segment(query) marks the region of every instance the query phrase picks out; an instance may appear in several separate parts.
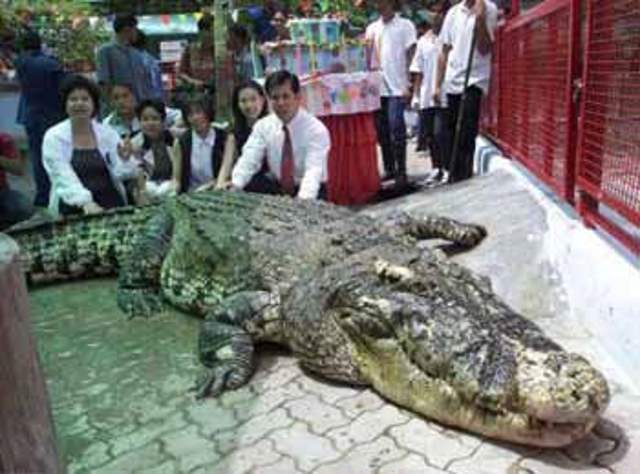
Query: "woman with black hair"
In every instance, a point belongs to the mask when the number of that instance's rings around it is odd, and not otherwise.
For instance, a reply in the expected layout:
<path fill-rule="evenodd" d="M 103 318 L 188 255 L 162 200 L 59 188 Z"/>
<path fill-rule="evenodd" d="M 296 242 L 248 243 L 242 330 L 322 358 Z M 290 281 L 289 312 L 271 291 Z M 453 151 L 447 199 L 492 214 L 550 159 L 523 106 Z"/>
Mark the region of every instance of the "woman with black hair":
<path fill-rule="evenodd" d="M 164 104 L 157 100 L 144 100 L 138 105 L 136 112 L 142 131 L 132 139 L 133 152 L 142 171 L 139 177 L 136 196 L 136 203 L 141 204 L 159 199 L 176 193 L 180 184 L 174 176 L 174 170 L 178 168 L 177 158 L 173 153 L 174 139 L 171 133 L 165 128 L 166 112 Z"/>
<path fill-rule="evenodd" d="M 268 105 L 265 93 L 263 89 L 256 81 L 251 80 L 241 84 L 235 88 L 232 98 L 232 109 L 234 120 L 234 125 L 233 132 L 228 136 L 225 148 L 225 153 L 221 169 L 215 187 L 218 189 L 227 189 L 230 185 L 230 179 L 232 168 L 241 152 L 244 145 L 251 133 L 254 124 L 261 118 L 266 116 L 269 112 Z M 266 172 L 266 165 L 264 165 L 263 172 Z M 260 189 L 252 189 L 257 192 Z M 251 186 L 247 188 L 251 191 Z"/>
<path fill-rule="evenodd" d="M 183 119 L 189 128 L 179 139 L 175 141 L 173 153 L 176 158 L 176 166 L 174 172 L 174 179 L 179 185 L 179 192 L 198 191 L 214 187 L 222 166 L 227 134 L 224 129 L 213 124 L 215 114 L 212 100 L 209 95 L 203 94 L 190 97 L 185 103 L 182 108 Z"/>
<path fill-rule="evenodd" d="M 61 87 L 62 101 L 68 118 L 48 129 L 44 136 L 42 148 L 43 163 L 51 181 L 51 190 L 49 202 L 50 211 L 55 214 L 97 213 L 105 209 L 126 205 L 127 200 L 122 180 L 137 178 L 138 168 L 134 160 L 130 160 L 132 149 L 131 144 L 128 140 L 122 141 L 117 132 L 108 126 L 98 123 L 95 119 L 100 101 L 100 93 L 97 85 L 92 81 L 80 75 L 73 75 L 66 78 Z"/>

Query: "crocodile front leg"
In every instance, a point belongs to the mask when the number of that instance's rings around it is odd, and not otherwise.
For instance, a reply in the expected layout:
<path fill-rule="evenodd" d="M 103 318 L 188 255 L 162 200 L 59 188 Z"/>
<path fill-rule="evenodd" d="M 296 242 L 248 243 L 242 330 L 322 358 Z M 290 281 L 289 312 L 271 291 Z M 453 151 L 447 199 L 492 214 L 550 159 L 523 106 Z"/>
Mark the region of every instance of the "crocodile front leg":
<path fill-rule="evenodd" d="M 216 310 L 208 315 L 200 330 L 198 345 L 199 359 L 206 368 L 204 374 L 198 379 L 194 388 L 197 399 L 209 396 L 216 397 L 226 390 L 238 389 L 249 380 L 255 368 L 253 357 L 253 340 L 269 340 L 276 341 L 281 338 L 279 334 L 279 323 L 278 302 L 270 293 L 263 291 L 243 291 L 235 294 L 224 300 Z"/>
<path fill-rule="evenodd" d="M 428 215 L 414 216 L 404 213 L 394 221 L 395 225 L 399 226 L 403 232 L 417 239 L 422 240 L 440 238 L 464 247 L 474 247 L 482 241 L 487 234 L 486 230 L 483 226 L 472 224 L 462 223 L 453 219 L 445 217 Z"/>
<path fill-rule="evenodd" d="M 169 212 L 162 210 L 159 214 L 151 218 L 133 244 L 132 249 L 119 274 L 117 298 L 119 307 L 130 319 L 137 316 L 149 317 L 162 308 L 162 303 L 159 290 L 160 271 L 165 257 L 171 244 L 173 225 L 173 220 Z"/>

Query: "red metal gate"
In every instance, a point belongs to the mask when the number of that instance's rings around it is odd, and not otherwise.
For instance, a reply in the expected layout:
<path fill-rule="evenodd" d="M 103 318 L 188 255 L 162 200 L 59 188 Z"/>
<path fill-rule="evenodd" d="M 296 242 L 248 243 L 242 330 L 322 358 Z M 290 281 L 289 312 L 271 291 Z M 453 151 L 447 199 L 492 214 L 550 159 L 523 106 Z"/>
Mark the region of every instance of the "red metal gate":
<path fill-rule="evenodd" d="M 485 104 L 484 129 L 509 155 L 521 162 L 566 201 L 573 204 L 577 197 L 579 211 L 587 224 L 599 226 L 619 240 L 634 253 L 640 254 L 640 107 L 640 0 L 547 0 L 528 11 L 510 18 L 499 30 L 496 38 L 491 92 Z"/>
<path fill-rule="evenodd" d="M 586 58 L 583 76 L 584 89 L 582 102 L 577 186 L 579 194 L 579 211 L 588 223 L 600 226 L 620 240 L 635 253 L 640 253 L 640 235 L 637 231 L 640 226 L 640 0 L 587 0 Z M 616 213 L 607 212 L 608 208 Z"/>

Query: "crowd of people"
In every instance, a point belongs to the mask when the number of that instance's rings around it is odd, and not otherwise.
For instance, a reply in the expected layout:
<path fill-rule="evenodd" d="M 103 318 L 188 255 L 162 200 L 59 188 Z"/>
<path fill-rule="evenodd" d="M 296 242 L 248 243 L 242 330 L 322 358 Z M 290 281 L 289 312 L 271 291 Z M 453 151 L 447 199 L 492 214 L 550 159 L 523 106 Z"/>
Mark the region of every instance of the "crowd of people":
<path fill-rule="evenodd" d="M 25 160 L 19 156 L 9 135 L 0 135 L 0 227 L 27 219 L 34 209 L 47 207 L 49 215 L 89 214 L 128 204 L 140 205 L 180 193 L 214 189 L 282 194 L 303 199 L 326 199 L 327 162 L 332 141 L 325 125 L 301 106 L 300 79 L 286 69 L 269 74 L 263 86 L 254 80 L 248 47 L 250 35 L 270 42 L 284 36 L 282 9 L 267 12 L 273 21 L 251 32 L 239 24 L 229 27 L 228 45 L 235 60 L 232 127 L 225 129 L 215 123 L 213 17 L 205 14 L 198 23 L 199 37 L 184 50 L 179 69 L 180 82 L 190 88 L 175 108 L 167 106 L 157 60 L 144 50 L 144 35 L 138 30 L 135 16 L 118 15 L 113 22 L 114 39 L 96 52 L 96 81 L 79 74 L 66 74 L 58 60 L 44 53 L 37 33 L 31 31 L 23 41 L 24 49 L 15 63 L 22 90 L 18 121 L 25 126 L 36 189 L 33 203 L 8 188 L 5 173 L 25 174 Z M 419 109 L 421 122 L 417 149 L 429 149 L 433 170 L 426 179 L 430 182 L 455 182 L 471 177 L 481 98 L 487 91 L 490 71 L 490 52 L 499 12 L 490 0 L 464 0 L 452 6 L 445 0 L 434 2 L 419 38 L 415 24 L 400 15 L 397 0 L 375 0 L 379 18 L 369 23 L 364 36 L 375 52 L 383 78 L 380 109 L 376 114 L 376 127 L 384 169 L 383 179 L 392 179 L 399 189 L 407 185 L 407 130 L 404 113 L 409 106 Z M 465 103 L 462 116 L 458 119 L 461 100 Z"/>

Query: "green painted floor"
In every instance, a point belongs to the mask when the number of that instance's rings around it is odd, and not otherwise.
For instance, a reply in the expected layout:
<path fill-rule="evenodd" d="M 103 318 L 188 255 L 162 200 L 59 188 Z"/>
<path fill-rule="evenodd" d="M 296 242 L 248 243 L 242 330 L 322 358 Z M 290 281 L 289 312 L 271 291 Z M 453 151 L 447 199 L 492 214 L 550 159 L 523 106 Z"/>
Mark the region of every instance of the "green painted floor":
<path fill-rule="evenodd" d="M 115 296 L 115 280 L 99 280 L 61 285 L 36 290 L 31 293 L 32 315 L 44 371 L 46 376 L 57 434 L 58 448 L 64 464 L 83 470 L 83 465 L 94 466 L 116 454 L 144 441 L 145 434 L 153 431 L 154 419 L 164 426 L 173 413 L 180 411 L 182 405 L 190 405 L 194 402 L 186 390 L 196 378 L 199 368 L 195 350 L 199 320 L 168 309 L 157 317 L 147 320 L 126 320 L 117 308 Z"/>

